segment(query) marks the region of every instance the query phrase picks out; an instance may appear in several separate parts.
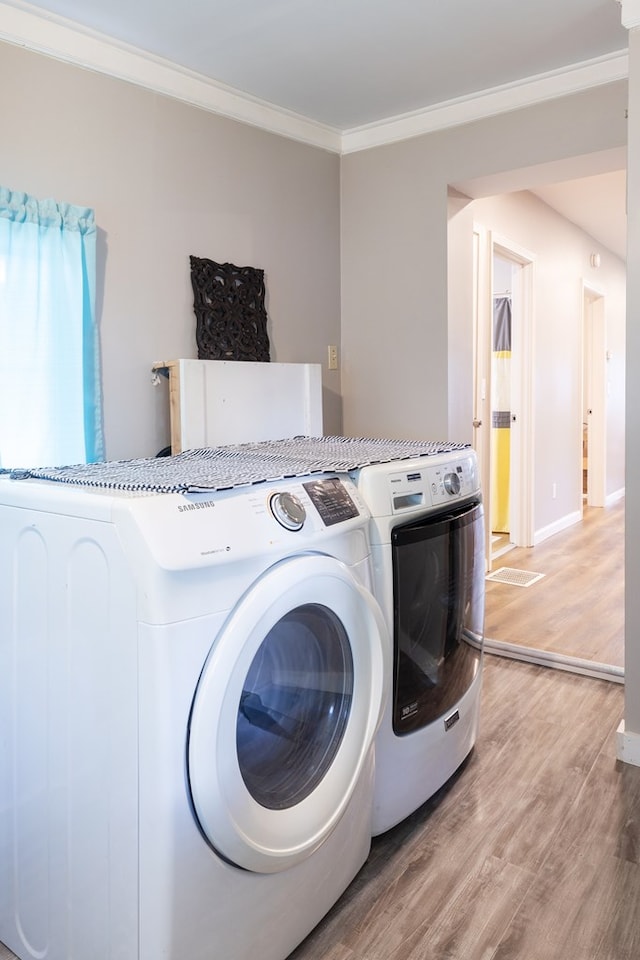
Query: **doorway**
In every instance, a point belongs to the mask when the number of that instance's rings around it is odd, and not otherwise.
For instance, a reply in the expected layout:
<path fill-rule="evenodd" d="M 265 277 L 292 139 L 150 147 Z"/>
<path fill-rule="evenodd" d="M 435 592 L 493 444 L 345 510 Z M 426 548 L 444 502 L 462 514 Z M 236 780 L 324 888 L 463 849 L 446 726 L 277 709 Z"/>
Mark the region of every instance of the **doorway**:
<path fill-rule="evenodd" d="M 583 283 L 583 381 L 582 404 L 582 504 L 591 507 L 604 507 L 606 503 L 606 402 L 607 382 L 606 369 L 607 361 L 604 293 L 593 286 Z"/>
<path fill-rule="evenodd" d="M 517 279 L 515 272 L 519 269 L 518 265 L 494 252 L 493 261 L 492 319 L 491 346 L 491 438 L 490 447 L 491 469 L 490 498 L 488 513 L 490 524 L 492 546 L 491 551 L 492 561 L 502 556 L 515 546 L 512 537 L 513 524 L 511 515 L 513 504 L 518 498 L 517 481 L 511 462 L 511 430 L 513 401 L 515 392 L 512 388 L 512 344 L 513 324 L 518 322 L 518 317 L 513 314 L 513 292 Z"/>
<path fill-rule="evenodd" d="M 532 394 L 533 351 L 532 347 L 534 254 L 476 224 L 474 228 L 474 320 L 475 326 L 474 439 L 487 509 L 485 554 L 487 571 L 491 570 L 495 561 L 515 546 L 525 547 L 533 544 L 533 508 L 532 451 L 533 447 Z"/>
<path fill-rule="evenodd" d="M 484 334 L 491 320 L 493 293 L 503 293 L 494 268 L 492 242 L 508 248 L 512 225 L 515 236 L 535 243 L 536 262 L 519 273 L 536 270 L 534 349 L 531 356 L 531 376 L 535 385 L 532 430 L 535 440 L 536 483 L 533 510 L 536 520 L 534 546 L 512 549 L 497 562 L 489 541 L 486 546 L 487 567 L 493 574 L 499 566 L 544 575 L 531 590 L 496 581 L 487 583 L 487 635 L 502 653 L 506 645 L 514 648 L 505 654 L 547 663 L 551 655 L 555 667 L 574 669 L 577 656 L 589 663 L 586 672 L 592 675 L 594 661 L 607 657 L 619 669 L 618 661 L 602 647 L 593 648 L 592 618 L 578 619 L 585 612 L 584 597 L 596 595 L 613 611 L 607 630 L 596 639 L 619 642 L 623 594 L 604 600 L 604 587 L 622 590 L 620 529 L 624 524 L 624 280 L 624 263 L 603 252 L 600 273 L 595 273 L 592 240 L 569 235 L 576 225 L 550 224 L 551 214 L 532 196 L 496 195 L 477 185 L 456 184 L 456 189 L 473 198 L 466 222 L 473 228 L 473 315 L 478 322 L 473 342 L 474 372 L 473 444 L 478 454 L 487 516 L 491 474 L 489 454 L 491 426 L 491 352 Z M 588 331 L 600 341 L 600 393 L 604 415 L 601 451 L 603 507 L 591 509 L 588 499 L 582 500 L 582 422 L 596 413 L 590 388 L 587 407 L 588 367 L 583 370 L 582 353 Z M 604 547 L 602 560 L 594 547 L 594 525 L 602 518 L 605 535 L 614 528 L 619 535 L 613 547 Z M 583 554 L 567 549 L 556 571 L 546 553 L 557 555 L 566 539 L 590 539 Z M 524 608 L 523 623 L 539 627 L 542 612 L 557 621 L 546 624 L 547 630 L 520 632 L 512 603 Z M 569 579 L 577 571 L 595 574 L 599 586 L 586 588 Z M 520 229 L 519 219 L 539 217 L 539 231 Z M 598 445 L 592 424 L 586 456 L 592 459 Z M 615 569 L 610 585 L 606 580 L 605 562 L 611 552 Z M 595 503 L 595 457 L 587 476 Z M 545 641 L 556 639 L 563 649 L 543 651 Z M 506 233 L 500 238 L 488 229 L 493 222 Z M 557 583 L 555 607 L 546 591 Z M 457 264 L 462 262 L 459 249 L 452 245 Z M 514 308 L 512 335 L 518 331 Z M 549 343 L 554 343 L 553 354 L 545 352 Z M 512 363 L 518 347 L 512 343 Z M 572 647 L 563 633 L 565 623 Z"/>

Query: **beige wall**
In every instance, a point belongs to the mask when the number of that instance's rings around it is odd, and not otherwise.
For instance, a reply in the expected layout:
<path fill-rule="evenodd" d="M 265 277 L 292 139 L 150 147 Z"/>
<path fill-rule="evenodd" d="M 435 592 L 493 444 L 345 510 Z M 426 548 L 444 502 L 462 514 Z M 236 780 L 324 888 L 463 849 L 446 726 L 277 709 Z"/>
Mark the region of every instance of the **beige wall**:
<path fill-rule="evenodd" d="M 152 455 L 169 442 L 167 389 L 151 387 L 150 367 L 153 361 L 195 356 L 195 322 L 189 270 L 189 254 L 265 269 L 272 360 L 323 363 L 325 432 L 341 432 L 340 374 L 326 371 L 326 344 L 340 342 L 339 157 L 214 115 L 160 95 L 5 44 L 0 44 L 0 122 L 3 132 L 0 160 L 0 183 L 10 188 L 94 208 L 99 229 L 99 317 L 101 332 L 106 448 L 109 459 Z"/>
<path fill-rule="evenodd" d="M 468 392 L 472 353 L 470 318 L 456 313 L 450 338 L 448 333 L 447 246 L 447 188 L 475 178 L 487 177 L 626 145 L 626 84 L 621 82 L 457 128 L 344 157 L 342 173 L 342 316 L 344 429 L 347 434 L 448 438 L 459 429 L 470 400 L 461 400 L 461 392 Z M 458 304 L 464 305 L 463 292 L 459 291 Z"/>
<path fill-rule="evenodd" d="M 626 84 L 620 83 L 470 125 L 343 157 L 333 154 L 272 135 L 121 82 L 1 43 L 0 48 L 0 121 L 12 138 L 3 142 L 0 181 L 6 186 L 94 207 L 100 231 L 99 295 L 107 456 L 114 458 L 152 454 L 168 442 L 166 389 L 150 387 L 149 367 L 154 360 L 196 355 L 188 254 L 262 267 L 266 276 L 273 360 L 319 362 L 324 366 L 325 432 L 404 437 L 447 437 L 465 421 L 469 407 L 469 360 L 464 311 L 458 315 L 459 330 L 448 331 L 447 274 L 447 187 L 450 183 L 625 144 Z M 342 372 L 326 371 L 326 345 L 342 341 Z"/>

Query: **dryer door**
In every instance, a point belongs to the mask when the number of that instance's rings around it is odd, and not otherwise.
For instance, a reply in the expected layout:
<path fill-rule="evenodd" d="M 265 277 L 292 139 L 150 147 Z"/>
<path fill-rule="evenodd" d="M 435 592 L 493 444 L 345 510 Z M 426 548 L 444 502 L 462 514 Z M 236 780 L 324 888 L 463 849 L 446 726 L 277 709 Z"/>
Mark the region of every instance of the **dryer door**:
<path fill-rule="evenodd" d="M 361 774 L 380 720 L 383 703 L 383 642 L 386 631 L 378 604 L 339 560 L 319 555 L 304 555 L 281 562 L 266 572 L 237 605 L 214 643 L 199 680 L 192 707 L 187 754 L 188 777 L 194 810 L 203 834 L 218 853 L 236 865 L 256 872 L 273 873 L 295 865 L 318 848 L 340 820 Z"/>

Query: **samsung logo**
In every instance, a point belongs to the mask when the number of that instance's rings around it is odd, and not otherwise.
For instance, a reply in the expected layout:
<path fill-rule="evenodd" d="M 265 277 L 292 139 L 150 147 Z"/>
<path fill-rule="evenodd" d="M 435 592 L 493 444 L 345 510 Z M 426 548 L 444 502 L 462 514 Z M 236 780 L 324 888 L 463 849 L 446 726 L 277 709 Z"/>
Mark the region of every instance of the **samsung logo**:
<path fill-rule="evenodd" d="M 206 509 L 215 507 L 215 501 L 209 501 L 199 501 L 178 505 L 178 512 L 183 512 Z"/>

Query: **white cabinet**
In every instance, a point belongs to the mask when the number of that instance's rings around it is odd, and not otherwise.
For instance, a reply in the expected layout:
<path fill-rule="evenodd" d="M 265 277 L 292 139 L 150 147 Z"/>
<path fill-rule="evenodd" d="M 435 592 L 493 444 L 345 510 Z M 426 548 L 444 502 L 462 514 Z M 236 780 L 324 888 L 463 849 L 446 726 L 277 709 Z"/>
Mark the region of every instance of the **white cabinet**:
<path fill-rule="evenodd" d="M 153 363 L 153 371 L 168 376 L 171 430 L 171 450 L 173 454 L 194 448 L 281 439 L 296 436 L 323 436 L 321 364 L 310 364 L 180 359 Z"/>

